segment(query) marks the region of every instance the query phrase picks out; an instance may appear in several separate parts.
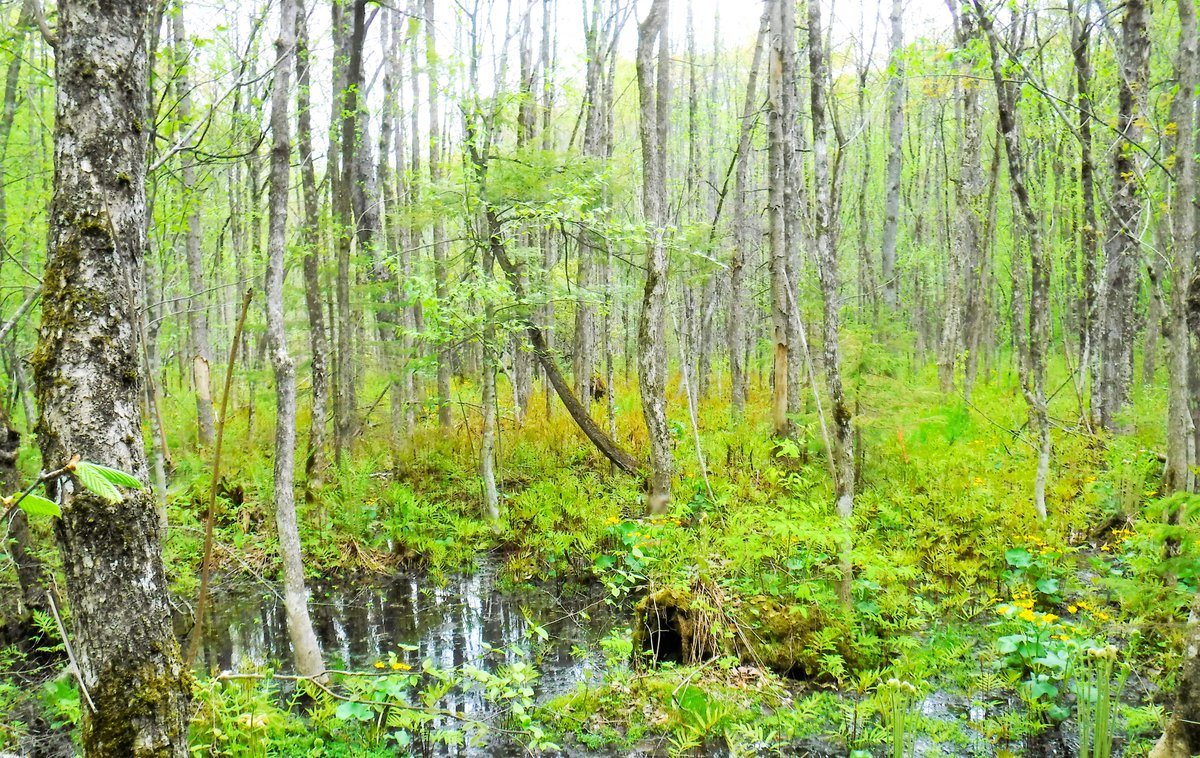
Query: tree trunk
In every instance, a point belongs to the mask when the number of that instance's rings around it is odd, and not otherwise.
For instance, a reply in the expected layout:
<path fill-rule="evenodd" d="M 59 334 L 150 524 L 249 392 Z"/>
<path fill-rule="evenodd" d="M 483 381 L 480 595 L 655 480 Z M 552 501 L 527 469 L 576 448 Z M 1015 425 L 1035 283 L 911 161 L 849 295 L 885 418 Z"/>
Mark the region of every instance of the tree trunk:
<path fill-rule="evenodd" d="M 898 230 L 899 226 L 900 187 L 903 154 L 903 131 L 904 121 L 903 108 L 905 98 L 902 19 L 903 7 L 902 0 L 892 0 L 888 95 L 889 131 L 889 151 L 886 172 L 884 224 L 881 263 L 883 286 L 883 299 L 886 307 L 894 313 L 898 307 L 898 278 L 895 271 Z"/>
<path fill-rule="evenodd" d="M 495 352 L 499 346 L 496 342 L 496 332 L 493 306 L 490 299 L 485 303 L 481 402 L 482 408 L 482 424 L 479 471 L 482 482 L 486 517 L 494 526 L 498 524 L 500 517 L 500 507 L 495 468 L 497 424 L 496 365 Z M 483 275 L 489 279 L 492 275 L 493 263 L 490 249 L 483 252 Z"/>
<path fill-rule="evenodd" d="M 1179 683 L 1170 719 L 1163 734 L 1150 753 L 1150 758 L 1190 758 L 1200 753 L 1200 594 L 1193 599 L 1184 635 L 1184 646 L 1182 668 L 1178 678 Z"/>
<path fill-rule="evenodd" d="M 186 209 L 185 258 L 190 292 L 186 305 L 187 310 L 190 359 L 196 401 L 198 424 L 198 442 L 204 446 L 211 446 L 215 437 L 215 422 L 210 378 L 212 359 L 204 281 L 202 251 L 202 232 L 200 211 L 204 204 L 196 185 L 195 160 L 192 153 L 186 151 L 181 154 L 181 180 Z M 189 63 L 182 9 L 172 14 L 175 59 L 178 75 L 176 80 L 178 131 L 183 134 L 189 129 L 191 118 L 191 89 L 188 75 Z"/>
<path fill-rule="evenodd" d="M 9 48 L 10 59 L 4 76 L 3 112 L 0 116 L 0 165 L 6 165 L 11 131 L 16 116 L 18 89 L 22 62 L 24 58 L 25 43 L 29 30 L 34 23 L 31 12 L 31 0 L 25 0 L 13 32 Z M 7 183 L 0 180 L 0 235 L 7 237 L 8 222 L 7 205 Z"/>
<path fill-rule="evenodd" d="M 1096 212 L 1095 175 L 1093 155 L 1090 41 L 1091 27 L 1090 4 L 1083 3 L 1084 18 L 1080 18 L 1072 0 L 1068 0 L 1068 12 L 1071 17 L 1072 52 L 1076 81 L 1076 97 L 1078 109 L 1078 130 L 1080 146 L 1080 185 L 1082 209 L 1082 224 L 1080 230 L 1080 253 L 1082 260 L 1082 275 L 1080 311 L 1080 371 L 1085 373 L 1089 380 L 1089 405 L 1088 424 L 1098 420 L 1100 379 L 1099 372 L 1099 330 L 1096 258 L 1100 240 Z"/>
<path fill-rule="evenodd" d="M 965 56 L 960 66 L 961 78 L 955 80 L 960 131 L 958 150 L 962 163 L 955 187 L 956 215 L 954 226 L 954 246 L 949 258 L 946 288 L 945 314 L 939 358 L 939 381 L 943 394 L 954 391 L 956 366 L 963 351 L 972 349 L 967 335 L 975 331 L 969 322 L 977 318 L 980 310 L 977 295 L 981 270 L 980 239 L 980 220 L 983 185 L 981 170 L 981 144 L 978 109 L 979 96 L 977 83 L 969 77 L 974 64 Z M 956 13 L 957 47 L 965 51 L 978 38 L 978 27 L 969 11 L 961 14 Z M 964 377 L 964 392 L 969 401 L 970 391 Z"/>
<path fill-rule="evenodd" d="M 751 222 L 749 215 L 750 197 L 748 187 L 750 168 L 750 144 L 757 111 L 757 81 L 770 24 L 772 5 L 768 5 L 763 15 L 749 73 L 741 116 L 735 171 L 732 219 L 734 230 L 734 241 L 730 267 L 730 294 L 727 342 L 730 364 L 731 392 L 731 412 L 735 420 L 744 417 L 748 393 L 748 370 L 745 351 L 747 339 L 747 311 L 746 294 L 747 256 L 759 235 L 753 234 L 758 226 Z"/>
<path fill-rule="evenodd" d="M 1141 184 L 1135 159 L 1135 147 L 1142 135 L 1141 120 L 1144 107 L 1149 71 L 1149 41 L 1144 0 L 1129 0 L 1125 5 L 1119 60 L 1119 79 L 1117 132 L 1122 137 L 1113 157 L 1112 229 L 1105 242 L 1104 294 L 1101 307 L 1101 376 L 1099 424 L 1106 429 L 1112 429 L 1117 414 L 1128 403 L 1133 369 L 1134 311 L 1138 289 L 1137 274 L 1140 256 L 1139 221 L 1142 211 Z"/>
<path fill-rule="evenodd" d="M 844 394 L 841 372 L 840 329 L 841 295 L 834 225 L 837 218 L 836 207 L 838 190 L 836 173 L 831 170 L 831 157 L 826 122 L 829 64 L 822 32 L 819 0 L 809 2 L 809 62 L 811 77 L 811 113 L 813 124 L 813 160 L 815 193 L 813 210 L 816 234 L 816 255 L 823 298 L 824 356 L 827 389 L 830 397 L 833 433 L 833 449 L 828 451 L 833 460 L 834 481 L 837 513 L 842 520 L 846 536 L 840 552 L 841 577 L 838 588 L 839 598 L 844 605 L 850 605 L 853 573 L 851 560 L 855 482 L 853 423 L 850 408 Z"/>
<path fill-rule="evenodd" d="M 49 238 L 39 339 L 33 359 L 41 417 L 37 430 L 46 470 L 66 464 L 74 456 L 125 471 L 144 480 L 147 474 L 139 410 L 140 377 L 135 323 L 145 241 L 145 161 L 147 117 L 146 3 L 126 0 L 65 0 L 58 5 L 54 192 L 49 214 Z M 150 491 L 126 491 L 123 501 L 114 504 L 83 489 L 70 477 L 63 477 L 47 485 L 64 512 L 55 525 L 70 606 L 74 649 L 83 686 L 82 743 L 86 756 L 187 756 L 188 674 L 183 668 L 171 624 L 158 518 Z"/>
<path fill-rule="evenodd" d="M 310 54 L 307 30 L 307 15 L 303 0 L 295 0 L 296 12 L 297 131 L 304 215 L 301 234 L 303 248 L 302 265 L 305 288 L 305 301 L 309 324 L 311 359 L 312 394 L 310 428 L 305 470 L 308 481 L 324 468 L 326 431 L 329 405 L 329 382 L 328 371 L 329 349 L 321 298 L 320 265 L 321 250 L 320 231 L 320 210 L 313 155 L 310 90 Z"/>
<path fill-rule="evenodd" d="M 340 464 L 344 453 L 348 451 L 357 429 L 357 402 L 356 369 L 353 351 L 353 314 L 350 291 L 352 248 L 355 240 L 351 178 L 353 148 L 357 132 L 357 93 L 361 85 L 362 48 L 351 45 L 347 16 L 352 16 L 361 10 L 366 0 L 350 0 L 354 7 L 348 14 L 343 0 L 333 2 L 335 48 L 346 46 L 346 65 L 340 76 L 342 88 L 335 92 L 334 121 L 337 126 L 337 146 L 331 139 L 330 154 L 339 156 L 336 165 L 331 160 L 329 171 L 336 180 L 331 182 L 334 197 L 337 249 L 335 294 L 337 307 L 336 354 L 336 394 L 334 402 L 334 444 L 335 462 Z"/>
<path fill-rule="evenodd" d="M 1041 229 L 1033 210 L 1025 180 L 1024 163 L 1016 121 L 1016 103 L 1015 94 L 1004 78 L 998 42 L 990 19 L 979 0 L 973 0 L 977 20 L 987 39 L 990 51 L 993 79 L 997 95 L 1000 130 L 1004 142 L 1009 172 L 1009 183 L 1018 207 L 1025 237 L 1028 241 L 1030 264 L 1028 335 L 1023 341 L 1025 357 L 1017 359 L 1026 367 L 1022 372 L 1021 385 L 1029 410 L 1031 425 L 1038 436 L 1037 452 L 1038 457 L 1034 489 L 1034 506 L 1040 520 L 1046 520 L 1045 486 L 1048 474 L 1050 451 L 1049 419 L 1045 386 L 1045 354 L 1049 333 L 1049 290 L 1050 262 L 1041 237 Z M 1016 306 L 1024 288 L 1023 277 L 1017 277 L 1022 265 L 1015 263 L 1013 292 L 1014 308 L 1014 341 L 1021 345 L 1019 338 L 1024 325 L 1021 311 Z"/>
<path fill-rule="evenodd" d="M 651 514 L 665 513 L 669 505 L 673 473 L 672 441 L 666 414 L 667 354 L 664 330 L 668 300 L 668 281 L 669 255 L 664 204 L 665 200 L 670 98 L 670 65 L 668 24 L 669 0 L 654 0 L 648 15 L 639 28 L 636 66 L 640 109 L 639 131 L 642 150 L 643 178 L 643 207 L 648 233 L 646 277 L 638 329 L 639 388 L 649 437 L 651 466 L 647 508 Z M 653 59 L 655 41 L 659 46 L 657 66 Z"/>
<path fill-rule="evenodd" d="M 1177 125 L 1174 148 L 1176 183 L 1172 208 L 1171 287 L 1168 314 L 1168 389 L 1167 460 L 1164 475 L 1164 489 L 1168 492 L 1183 491 L 1191 488 L 1193 481 L 1190 467 L 1195 463 L 1197 453 L 1193 445 L 1192 413 L 1189 404 L 1188 380 L 1194 355 L 1187 322 L 1187 285 L 1196 274 L 1195 259 L 1198 244 L 1197 219 L 1197 130 L 1188 126 L 1197 124 L 1197 99 L 1194 94 L 1200 86 L 1200 51 L 1197 39 L 1197 25 L 1194 7 L 1185 1 L 1178 4 L 1181 29 L 1177 66 L 1179 86 L 1171 111 L 1171 121 Z"/>
<path fill-rule="evenodd" d="M 267 335 L 276 382 L 276 416 L 274 482 L 275 511 L 284 577 L 284 597 L 288 632 L 298 673 L 303 676 L 319 676 L 325 668 L 307 607 L 308 593 L 306 589 L 295 505 L 294 471 L 296 440 L 296 382 L 294 362 L 289 355 L 285 331 L 283 294 L 290 156 L 290 141 L 288 108 L 296 13 L 295 0 L 281 0 L 280 29 L 275 48 L 277 62 L 271 100 L 271 124 L 272 138 L 270 174 L 267 267 L 265 282 L 267 319 Z"/>
<path fill-rule="evenodd" d="M 436 49 L 435 32 L 435 12 L 436 0 L 424 0 L 426 39 L 426 69 L 428 80 L 428 106 L 430 127 L 429 142 L 429 177 L 432 191 L 437 192 L 436 185 L 441 179 L 441 156 L 442 142 L 437 71 L 440 64 Z M 440 344 L 437 349 L 437 401 L 439 426 L 446 429 L 452 425 L 451 392 L 451 357 L 449 347 Z M 444 224 L 439 213 L 435 218 L 432 231 L 433 237 L 434 273 L 437 301 L 445 306 L 449 297 Z"/>
<path fill-rule="evenodd" d="M 768 217 L 769 227 L 772 329 L 774 338 L 773 381 L 771 412 L 774 434 L 781 437 L 790 437 L 793 430 L 788 415 L 789 352 L 788 253 L 786 226 L 787 218 L 785 152 L 791 148 L 786 138 L 791 134 L 788 118 L 786 89 L 792 86 L 792 82 L 785 81 L 787 64 L 794 38 L 793 5 L 789 0 L 771 0 L 771 46 L 769 58 L 768 91 L 769 152 L 768 157 Z"/>
<path fill-rule="evenodd" d="M 613 439 L 603 432 L 573 394 L 569 384 L 558 367 L 542 330 L 529 315 L 525 313 L 525 328 L 535 356 L 541 365 L 549 383 L 572 418 L 596 448 L 618 468 L 628 474 L 636 474 L 640 468 L 637 460 L 617 445 Z M 528 295 L 523 285 L 520 266 L 507 258 L 502 240 L 502 225 L 494 209 L 489 208 L 485 211 L 487 221 L 491 252 L 503 271 L 518 302 L 528 302 Z"/>

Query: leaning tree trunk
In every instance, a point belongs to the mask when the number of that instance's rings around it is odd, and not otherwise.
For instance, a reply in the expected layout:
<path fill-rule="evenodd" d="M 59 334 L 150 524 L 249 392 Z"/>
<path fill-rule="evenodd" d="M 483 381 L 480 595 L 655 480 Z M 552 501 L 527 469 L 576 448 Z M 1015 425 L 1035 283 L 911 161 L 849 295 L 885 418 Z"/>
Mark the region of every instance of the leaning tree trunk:
<path fill-rule="evenodd" d="M 664 327 L 668 302 L 667 281 L 669 258 L 664 204 L 670 93 L 669 35 L 666 30 L 669 0 L 655 0 L 648 15 L 640 26 L 636 62 L 640 109 L 639 128 L 643 162 L 643 208 L 651 238 L 648 244 L 646 278 L 638 330 L 639 387 L 650 444 L 651 468 L 648 495 L 648 509 L 653 514 L 665 513 L 669 504 L 673 472 L 673 454 L 666 413 L 667 360 Z M 657 68 L 652 58 L 656 39 L 659 45 Z"/>
<path fill-rule="evenodd" d="M 296 438 L 296 380 L 294 363 L 288 352 L 285 330 L 283 293 L 290 155 L 288 108 L 296 11 L 295 0 L 282 0 L 280 29 L 276 44 L 277 63 L 271 101 L 271 123 L 272 139 L 270 177 L 267 266 L 265 282 L 267 319 L 267 335 L 276 382 L 276 416 L 274 486 L 275 511 L 284 577 L 284 599 L 288 629 L 298 674 L 315 677 L 324 671 L 324 664 L 309 615 L 295 504 L 294 477 Z"/>
<path fill-rule="evenodd" d="M 145 197 L 147 113 L 146 4 L 138 0 L 65 0 L 58 4 L 57 86 L 54 193 L 49 212 L 49 234 L 40 335 L 33 359 L 41 418 L 37 427 L 45 469 L 59 468 L 75 456 L 146 478 L 147 471 L 139 409 L 140 383 L 136 313 L 145 244 Z M 68 476 L 47 483 L 64 514 L 55 524 L 71 615 L 72 643 L 83 688 L 82 741 L 86 756 L 187 756 L 188 673 L 184 670 L 172 629 L 161 544 L 162 535 L 151 491 L 128 491 L 121 502 L 111 502 L 84 489 Z"/>
<path fill-rule="evenodd" d="M 638 462 L 599 427 L 572 392 L 570 385 L 559 367 L 545 335 L 530 313 L 525 313 L 522 317 L 531 348 L 543 371 L 550 386 L 580 429 L 599 451 L 619 469 L 628 474 L 636 474 L 640 468 Z M 521 264 L 508 258 L 503 241 L 503 226 L 495 208 L 485 208 L 490 248 L 493 258 L 503 271 L 518 303 L 529 303 L 529 297 L 524 285 Z"/>

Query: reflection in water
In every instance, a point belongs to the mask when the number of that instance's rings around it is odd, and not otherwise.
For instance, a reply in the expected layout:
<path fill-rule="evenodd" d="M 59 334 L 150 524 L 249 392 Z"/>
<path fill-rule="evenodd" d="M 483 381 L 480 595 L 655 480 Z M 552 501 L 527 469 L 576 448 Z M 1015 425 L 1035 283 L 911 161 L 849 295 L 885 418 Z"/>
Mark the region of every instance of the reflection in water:
<path fill-rule="evenodd" d="M 576 594 L 559 597 L 546 589 L 504 594 L 496 591 L 494 571 L 488 566 L 472 576 L 451 577 L 443 587 L 413 572 L 380 579 L 312 583 L 310 611 L 328 666 L 367 669 L 390 653 L 417 669 L 426 658 L 443 670 L 470 664 L 489 669 L 517 658 L 511 653 L 489 653 L 489 648 L 528 647 L 526 613 L 549 633 L 549 642 L 538 646 L 539 696 L 546 697 L 569 690 L 596 665 L 595 661 L 581 660 L 571 655 L 574 646 L 598 652 L 598 642 L 615 624 L 601 596 Z M 291 663 L 285 611 L 277 589 L 259 584 L 214 596 L 199 666 L 210 671 L 242 670 L 270 665 L 289 672 Z M 481 718 L 493 710 L 476 691 L 450 693 L 440 706 Z M 513 747 L 493 745 L 484 755 L 507 755 Z M 400 649 L 401 643 L 416 649 Z"/>

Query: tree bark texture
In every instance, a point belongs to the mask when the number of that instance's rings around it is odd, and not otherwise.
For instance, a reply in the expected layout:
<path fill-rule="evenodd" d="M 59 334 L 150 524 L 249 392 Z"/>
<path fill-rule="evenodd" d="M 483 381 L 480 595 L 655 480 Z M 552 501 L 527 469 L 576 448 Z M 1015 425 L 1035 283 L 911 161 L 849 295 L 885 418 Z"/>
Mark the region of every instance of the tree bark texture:
<path fill-rule="evenodd" d="M 1149 72 L 1149 43 L 1145 0 L 1130 0 L 1125 5 L 1120 48 L 1118 52 L 1119 76 L 1117 129 L 1121 138 L 1113 155 L 1112 171 L 1113 191 L 1110 216 L 1113 226 L 1105 241 L 1104 292 L 1101 309 L 1101 381 L 1099 423 L 1103 428 L 1111 429 L 1120 410 L 1128 403 L 1133 370 L 1134 310 L 1138 292 L 1138 271 L 1140 255 L 1139 223 L 1142 212 L 1141 180 L 1135 158 L 1142 131 L 1140 119 L 1144 109 Z"/>
<path fill-rule="evenodd" d="M 665 330 L 669 258 L 665 208 L 670 92 L 670 65 L 668 23 L 669 0 L 654 0 L 648 15 L 639 27 L 636 65 L 640 111 L 639 130 L 642 152 L 643 176 L 643 209 L 650 238 L 647 247 L 646 277 L 638 329 L 639 386 L 644 416 L 649 435 L 651 468 L 648 495 L 648 508 L 651 514 L 665 513 L 669 505 L 674 465 L 671 436 L 666 415 L 667 352 Z M 659 47 L 657 64 L 652 60 L 656 41 Z"/>
<path fill-rule="evenodd" d="M 881 272 L 883 287 L 883 300 L 887 308 L 893 312 L 897 309 L 899 284 L 895 269 L 899 220 L 901 175 L 903 156 L 903 139 L 905 87 L 904 83 L 905 65 L 903 57 L 902 0 L 892 0 L 888 96 L 888 157 L 885 182 L 885 214 L 881 262 Z"/>
<path fill-rule="evenodd" d="M 820 0 L 811 0 L 808 11 L 809 27 L 809 64 L 811 76 L 811 115 L 813 123 L 814 209 L 816 255 L 823 300 L 824 347 L 823 353 L 832 420 L 833 444 L 828 453 L 833 459 L 833 465 L 837 515 L 843 520 L 847 536 L 840 552 L 841 578 L 837 590 L 843 605 L 850 605 L 853 574 L 851 559 L 853 529 L 852 525 L 855 485 L 853 418 L 843 389 L 840 342 L 840 280 L 834 227 L 837 199 L 837 174 L 832 170 L 827 122 L 829 61 L 821 31 Z"/>
<path fill-rule="evenodd" d="M 55 172 L 40 332 L 33 360 L 41 416 L 37 428 L 45 468 L 65 465 L 74 456 L 125 471 L 145 481 L 147 473 L 139 409 L 140 384 L 136 313 L 145 244 L 145 160 L 147 117 L 146 3 L 142 0 L 67 0 L 58 4 L 56 71 Z M 64 514 L 55 524 L 71 614 L 72 641 L 83 686 L 95 709 L 83 704 L 82 745 L 87 756 L 187 756 L 188 680 L 171 626 L 159 523 L 151 492 L 130 491 L 116 504 L 83 490 L 71 477 L 48 483 Z"/>
<path fill-rule="evenodd" d="M 195 159 L 192 153 L 185 151 L 182 155 L 181 177 L 186 214 L 185 250 L 189 295 L 187 300 L 188 342 L 198 418 L 198 438 L 201 445 L 210 446 L 215 439 L 215 423 L 211 386 L 212 355 L 208 319 L 203 270 L 201 210 L 203 203 L 196 181 Z M 177 114 L 180 132 L 187 132 L 191 121 L 191 87 L 189 77 L 189 55 L 182 10 L 172 13 L 175 59 L 177 69 L 176 90 L 178 94 Z"/>
<path fill-rule="evenodd" d="M 329 348 L 321 297 L 320 265 L 321 251 L 319 198 L 314 164 L 311 119 L 311 98 L 310 51 L 307 30 L 307 15 L 303 0 L 296 0 L 296 41 L 295 50 L 297 77 L 297 132 L 304 217 L 301 233 L 302 246 L 302 270 L 305 288 L 305 301 L 309 324 L 311 359 L 312 400 L 306 471 L 309 478 L 322 469 L 325 461 L 326 429 L 329 411 Z"/>
<path fill-rule="evenodd" d="M 290 159 L 289 104 L 296 13 L 295 0 L 281 0 L 280 32 L 275 45 L 278 60 L 271 100 L 272 145 L 271 150 L 266 286 L 267 336 L 276 383 L 276 415 L 274 481 L 275 512 L 284 578 L 284 599 L 288 631 L 298 674 L 305 676 L 319 676 L 325 668 L 307 607 L 308 593 L 306 589 L 295 505 L 294 479 L 297 411 L 295 365 L 288 351 L 285 329 L 283 289 Z"/>

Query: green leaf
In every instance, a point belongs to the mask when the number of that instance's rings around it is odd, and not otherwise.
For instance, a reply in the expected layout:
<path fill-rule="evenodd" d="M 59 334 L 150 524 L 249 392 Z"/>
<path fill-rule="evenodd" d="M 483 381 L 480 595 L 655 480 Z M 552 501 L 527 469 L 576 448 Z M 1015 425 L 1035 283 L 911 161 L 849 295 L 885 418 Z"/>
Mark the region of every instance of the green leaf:
<path fill-rule="evenodd" d="M 139 490 L 143 488 L 143 484 L 136 478 L 126 472 L 90 462 L 80 462 L 76 467 L 86 466 L 94 470 L 110 482 L 118 486 Z"/>
<path fill-rule="evenodd" d="M 1017 548 L 1006 551 L 1005 556 L 1007 563 L 1015 568 L 1027 568 L 1033 564 L 1033 557 L 1030 552 L 1022 548 Z"/>
<path fill-rule="evenodd" d="M 117 487 L 92 464 L 80 461 L 76 466 L 73 473 L 77 481 L 87 490 L 111 503 L 118 503 L 122 501 L 123 497 Z"/>
<path fill-rule="evenodd" d="M 36 495 L 30 494 L 21 499 L 17 505 L 30 516 L 50 516 L 61 517 L 61 510 L 58 504 L 44 497 Z"/>
<path fill-rule="evenodd" d="M 1044 578 L 1037 581 L 1036 584 L 1037 589 L 1044 594 L 1049 595 L 1054 595 L 1058 593 L 1059 589 L 1059 584 L 1057 578 Z"/>
<path fill-rule="evenodd" d="M 369 706 L 363 703 L 355 702 L 343 702 L 338 705 L 335 713 L 336 717 L 341 720 L 346 721 L 357 720 L 355 721 L 366 722 L 373 720 L 374 716 Z"/>

